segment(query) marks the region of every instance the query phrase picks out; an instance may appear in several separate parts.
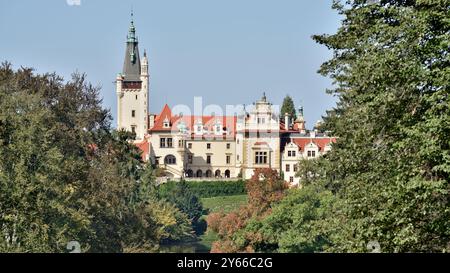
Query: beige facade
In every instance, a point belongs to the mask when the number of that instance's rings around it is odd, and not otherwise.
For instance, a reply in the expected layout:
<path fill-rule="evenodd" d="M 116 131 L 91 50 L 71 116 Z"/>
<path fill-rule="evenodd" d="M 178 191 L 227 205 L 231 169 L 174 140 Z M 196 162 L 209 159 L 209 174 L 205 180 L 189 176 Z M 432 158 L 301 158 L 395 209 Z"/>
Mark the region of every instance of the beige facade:
<path fill-rule="evenodd" d="M 174 115 L 167 104 L 159 114 L 149 114 L 149 86 L 148 59 L 145 52 L 141 60 L 133 21 L 131 22 L 127 42 L 123 72 L 116 77 L 116 88 L 118 111 L 118 129 L 123 129 L 135 133 L 137 146 L 143 151 L 143 159 L 150 161 L 158 167 L 164 170 L 168 179 L 186 178 L 207 179 L 228 179 L 241 177 L 245 179 L 250 179 L 257 168 L 270 168 L 284 174 L 285 180 L 295 185 L 299 183 L 299 179 L 295 177 L 297 164 L 301 158 L 314 158 L 323 154 L 331 149 L 331 144 L 335 139 L 306 131 L 302 107 L 299 111 L 297 119 L 292 123 L 287 114 L 280 117 L 265 95 L 255 103 L 253 108 L 248 113 L 246 110 L 234 116 L 190 116 Z"/>

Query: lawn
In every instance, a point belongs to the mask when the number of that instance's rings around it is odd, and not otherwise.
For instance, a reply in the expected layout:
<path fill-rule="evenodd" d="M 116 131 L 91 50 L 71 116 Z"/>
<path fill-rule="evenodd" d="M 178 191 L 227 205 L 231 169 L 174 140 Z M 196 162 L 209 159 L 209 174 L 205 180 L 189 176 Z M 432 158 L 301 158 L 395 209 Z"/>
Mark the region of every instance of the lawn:
<path fill-rule="evenodd" d="M 246 203 L 247 201 L 247 196 L 245 195 L 234 195 L 232 196 L 222 196 L 210 198 L 203 198 L 201 199 L 204 208 L 209 210 L 210 213 L 218 212 L 222 211 L 226 213 L 230 212 L 240 207 Z"/>
<path fill-rule="evenodd" d="M 209 213 L 219 212 L 222 211 L 228 213 L 238 208 L 247 203 L 247 195 L 235 195 L 231 196 L 224 196 L 209 198 L 202 198 L 201 200 L 204 208 L 209 210 Z M 216 233 L 208 229 L 204 234 L 200 236 L 198 244 L 202 247 L 200 247 L 201 251 L 209 252 L 211 248 L 212 243 L 219 239 Z M 203 217 L 205 218 L 208 216 L 204 215 Z"/>
<path fill-rule="evenodd" d="M 179 242 L 174 244 L 168 245 L 162 247 L 161 252 L 168 253 L 209 253 L 213 242 L 219 239 L 216 233 L 208 229 L 205 233 L 198 237 L 199 240 L 194 242 Z M 247 203 L 247 195 L 234 195 L 232 196 L 225 196 L 209 198 L 201 198 L 201 200 L 205 209 L 208 209 L 209 213 L 219 212 L 222 211 L 228 213 L 238 208 Z M 206 219 L 207 215 L 203 215 L 202 218 Z"/>

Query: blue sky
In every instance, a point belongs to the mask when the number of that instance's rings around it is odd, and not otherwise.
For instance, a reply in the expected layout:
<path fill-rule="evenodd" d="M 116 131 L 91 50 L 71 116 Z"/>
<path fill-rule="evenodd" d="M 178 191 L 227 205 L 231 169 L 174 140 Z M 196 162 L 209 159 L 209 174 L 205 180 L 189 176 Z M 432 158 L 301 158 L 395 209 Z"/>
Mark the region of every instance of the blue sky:
<path fill-rule="evenodd" d="M 250 104 L 261 97 L 264 90 L 273 104 L 280 104 L 287 93 L 293 97 L 296 105 L 303 104 L 309 128 L 330 108 L 335 105 L 335 99 L 324 92 L 332 82 L 316 73 L 320 65 L 332 56 L 331 52 L 311 39 L 312 34 L 335 33 L 340 24 L 340 17 L 331 7 L 331 0 L 147 0 L 137 1 L 80 0 L 81 5 L 68 5 L 67 0 L 0 0 L 0 61 L 11 61 L 16 69 L 21 66 L 33 67 L 40 73 L 55 71 L 67 79 L 74 70 L 87 73 L 89 81 L 96 85 L 101 85 L 104 106 L 116 117 L 116 98 L 113 81 L 122 68 L 131 7 L 135 14 L 135 23 L 140 43 L 141 55 L 145 47 L 149 56 L 151 80 L 150 85 L 150 112 L 158 114 L 165 102 L 172 106 L 179 104 L 193 105 L 195 96 L 203 97 L 204 104 L 234 105 L 239 104 Z"/>

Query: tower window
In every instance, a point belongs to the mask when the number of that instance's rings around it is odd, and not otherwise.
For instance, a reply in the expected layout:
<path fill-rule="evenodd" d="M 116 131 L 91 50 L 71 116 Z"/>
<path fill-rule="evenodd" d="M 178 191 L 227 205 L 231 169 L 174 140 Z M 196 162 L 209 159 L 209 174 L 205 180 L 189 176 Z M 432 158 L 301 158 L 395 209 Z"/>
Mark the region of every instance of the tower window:
<path fill-rule="evenodd" d="M 231 144 L 229 142 L 227 145 L 227 149 L 231 149 Z"/>
<path fill-rule="evenodd" d="M 134 110 L 133 109 L 131 114 L 133 118 L 136 116 L 136 111 Z"/>
<path fill-rule="evenodd" d="M 227 155 L 226 158 L 226 163 L 227 165 L 231 164 L 231 156 Z"/>
<path fill-rule="evenodd" d="M 134 134 L 136 134 L 136 126 L 131 126 L 131 132 Z"/>
<path fill-rule="evenodd" d="M 207 149 L 210 150 L 211 148 L 211 144 L 209 143 L 207 143 Z"/>
<path fill-rule="evenodd" d="M 135 96 L 136 100 L 138 100 L 138 95 Z"/>
<path fill-rule="evenodd" d="M 211 157 L 209 154 L 207 157 L 207 164 L 211 164 Z"/>

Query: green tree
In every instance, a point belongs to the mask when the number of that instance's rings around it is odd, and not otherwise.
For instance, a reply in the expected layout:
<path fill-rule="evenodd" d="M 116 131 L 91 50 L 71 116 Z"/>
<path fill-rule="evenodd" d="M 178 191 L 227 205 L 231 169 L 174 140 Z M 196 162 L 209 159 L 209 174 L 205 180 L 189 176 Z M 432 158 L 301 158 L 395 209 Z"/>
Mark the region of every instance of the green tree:
<path fill-rule="evenodd" d="M 288 95 L 284 98 L 280 113 L 280 117 L 283 118 L 284 118 L 285 114 L 288 113 L 290 118 L 292 119 L 296 119 L 297 116 L 296 111 L 295 105 L 292 98 Z"/>
<path fill-rule="evenodd" d="M 203 206 L 200 200 L 193 192 L 189 187 L 185 180 L 180 181 L 182 182 L 175 183 L 175 186 L 169 191 L 160 191 L 160 198 L 166 199 L 169 202 L 173 204 L 180 210 L 187 215 L 193 227 L 196 229 L 199 224 L 200 217 L 204 214 Z"/>
<path fill-rule="evenodd" d="M 329 233 L 331 232 L 330 225 L 324 225 L 324 220 L 333 217 L 335 201 L 335 197 L 332 192 L 316 184 L 312 184 L 300 189 L 298 188 L 289 190 L 287 196 L 274 206 L 270 215 L 260 221 L 253 219 L 239 235 L 237 241 L 250 243 L 256 252 L 272 252 L 293 253 L 322 252 L 326 250 L 330 245 Z"/>
<path fill-rule="evenodd" d="M 152 197 L 148 192 L 153 179 L 143 166 L 138 149 L 130 141 L 130 135 L 125 132 L 115 132 L 110 127 L 110 113 L 102 108 L 98 93 L 99 89 L 85 82 L 85 76 L 76 74 L 67 82 L 55 74 L 34 75 L 32 69 L 23 68 L 13 72 L 10 64 L 4 63 L 0 68 L 0 228 L 0 252 L 66 252 L 67 243 L 74 240 L 79 241 L 84 252 L 154 251 L 162 241 L 179 239 L 192 231 L 187 216 L 171 204 L 160 200 L 148 200 Z"/>
<path fill-rule="evenodd" d="M 375 1 L 355 0 L 351 1 L 334 1 L 334 7 L 344 17 L 342 25 L 336 34 L 315 36 L 315 40 L 333 50 L 335 57 L 321 66 L 320 73 L 333 79 L 336 87 L 328 92 L 339 96 L 338 106 L 327 114 L 324 126 L 340 138 L 328 157 L 329 164 L 326 170 L 326 180 L 331 181 L 336 188 L 341 207 L 335 216 L 340 227 L 332 237 L 333 245 L 329 251 L 366 251 L 368 241 L 378 240 L 384 252 L 396 252 L 449 251 L 450 233 L 448 226 L 450 215 L 449 203 L 450 143 L 450 107 L 449 92 L 450 72 L 449 68 L 450 2 L 423 0 L 412 1 L 386 0 Z"/>

